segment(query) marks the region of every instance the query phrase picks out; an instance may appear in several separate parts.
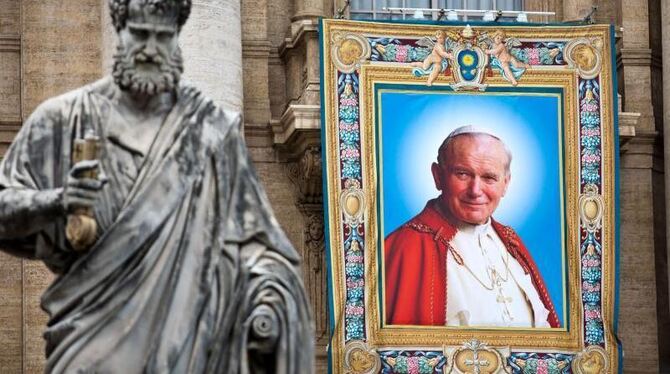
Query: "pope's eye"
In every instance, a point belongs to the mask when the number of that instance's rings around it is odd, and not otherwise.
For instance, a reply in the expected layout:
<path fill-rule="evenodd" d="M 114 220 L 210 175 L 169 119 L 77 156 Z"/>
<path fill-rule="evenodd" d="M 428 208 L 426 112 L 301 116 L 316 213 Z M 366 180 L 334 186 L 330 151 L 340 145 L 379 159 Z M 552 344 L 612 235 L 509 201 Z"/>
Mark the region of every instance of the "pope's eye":
<path fill-rule="evenodd" d="M 486 175 L 482 178 L 488 183 L 493 183 L 497 182 L 498 179 L 497 176 L 493 175 Z"/>

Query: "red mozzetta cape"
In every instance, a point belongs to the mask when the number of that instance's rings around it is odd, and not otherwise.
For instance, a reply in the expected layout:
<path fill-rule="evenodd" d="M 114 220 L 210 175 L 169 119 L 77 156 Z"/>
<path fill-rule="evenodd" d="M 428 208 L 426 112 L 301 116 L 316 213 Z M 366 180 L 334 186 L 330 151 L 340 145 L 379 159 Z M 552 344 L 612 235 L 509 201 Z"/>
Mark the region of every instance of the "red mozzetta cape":
<path fill-rule="evenodd" d="M 393 232 L 385 240 L 385 307 L 387 324 L 412 325 L 445 325 L 446 301 L 446 257 L 450 247 L 449 243 L 457 231 L 435 208 L 436 200 L 430 200 L 421 213 Z M 535 263 L 518 235 L 511 228 L 492 220 L 492 225 L 512 257 L 516 259 L 524 270 L 526 274 L 530 273 L 532 281 L 544 305 L 550 312 L 547 319 L 551 327 L 559 327 L 560 323 L 544 282 Z M 462 261 L 459 257 L 456 262 Z"/>

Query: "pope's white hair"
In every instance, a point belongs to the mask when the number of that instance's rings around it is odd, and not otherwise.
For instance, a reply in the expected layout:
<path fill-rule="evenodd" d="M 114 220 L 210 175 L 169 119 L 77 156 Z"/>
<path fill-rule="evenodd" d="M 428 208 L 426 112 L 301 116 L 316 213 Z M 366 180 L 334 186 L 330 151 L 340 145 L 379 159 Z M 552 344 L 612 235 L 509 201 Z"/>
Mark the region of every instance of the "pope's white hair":
<path fill-rule="evenodd" d="M 504 142 L 501 137 L 491 130 L 486 128 L 469 125 L 465 125 L 457 128 L 451 132 L 439 147 L 437 160 L 440 165 L 445 165 L 446 160 L 445 157 L 449 146 L 456 137 L 463 136 L 488 136 L 497 140 L 502 144 L 507 156 L 507 161 L 505 166 L 507 175 L 510 175 L 510 167 L 512 159 L 512 154 L 510 150 Z"/>

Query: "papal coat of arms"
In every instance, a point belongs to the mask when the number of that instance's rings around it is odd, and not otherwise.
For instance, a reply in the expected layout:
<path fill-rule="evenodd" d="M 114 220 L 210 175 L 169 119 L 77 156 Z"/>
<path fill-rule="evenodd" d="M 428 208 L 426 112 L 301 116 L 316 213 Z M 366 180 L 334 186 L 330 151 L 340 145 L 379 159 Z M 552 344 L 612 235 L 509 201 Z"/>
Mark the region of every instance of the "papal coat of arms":
<path fill-rule="evenodd" d="M 424 37 L 416 44 L 433 49 L 422 62 L 412 62 L 414 76 L 428 76 L 427 84 L 431 85 L 440 73 L 451 74 L 456 82 L 450 86 L 455 90 L 485 90 L 487 85 L 482 83 L 484 79 L 487 68 L 499 71 L 503 78 L 516 87 L 518 80 L 531 65 L 520 61 L 511 53 L 510 49 L 520 45 L 518 38 L 507 38 L 504 31 L 498 30 L 491 34 L 484 32 L 476 32 L 468 25 L 460 33 L 437 31 L 434 38 Z"/>

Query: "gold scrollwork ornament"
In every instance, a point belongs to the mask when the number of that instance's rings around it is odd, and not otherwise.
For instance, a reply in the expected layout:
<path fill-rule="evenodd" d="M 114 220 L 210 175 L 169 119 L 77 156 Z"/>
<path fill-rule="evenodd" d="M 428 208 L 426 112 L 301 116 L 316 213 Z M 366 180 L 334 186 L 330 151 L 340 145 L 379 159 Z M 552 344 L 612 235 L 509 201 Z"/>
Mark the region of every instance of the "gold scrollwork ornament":
<path fill-rule="evenodd" d="M 359 69 L 361 65 L 371 57 L 371 47 L 368 41 L 361 35 L 349 33 L 335 32 L 331 38 L 332 43 L 331 50 L 332 62 L 338 70 L 344 73 L 351 73 Z"/>
<path fill-rule="evenodd" d="M 449 364 L 445 373 L 450 374 L 499 374 L 510 373 L 509 368 L 506 363 L 510 353 L 509 349 L 498 350 L 490 347 L 476 339 L 474 339 L 457 348 L 444 348 L 444 353 L 448 360 Z"/>
<path fill-rule="evenodd" d="M 378 373 L 381 368 L 381 359 L 377 352 L 373 349 L 369 349 L 366 343 L 358 340 L 348 342 L 345 346 L 344 361 L 347 373 L 356 374 Z"/>
<path fill-rule="evenodd" d="M 572 365 L 572 369 L 575 374 L 604 374 L 608 372 L 609 363 L 607 357 L 607 355 L 603 348 L 599 346 L 590 346 L 584 351 L 578 354 L 573 361 Z"/>
<path fill-rule="evenodd" d="M 582 79 L 592 79 L 600 74 L 602 67 L 602 40 L 595 38 L 578 38 L 568 42 L 564 49 L 564 55 L 570 67 L 574 67 Z"/>
<path fill-rule="evenodd" d="M 604 202 L 602 195 L 598 194 L 598 187 L 592 184 L 587 184 L 584 189 L 584 193 L 580 196 L 578 204 L 579 206 L 579 211 L 581 222 L 581 226 L 585 228 L 587 231 L 592 232 L 600 228 L 602 224 Z"/>

